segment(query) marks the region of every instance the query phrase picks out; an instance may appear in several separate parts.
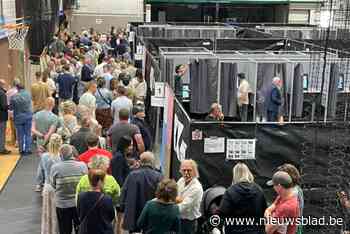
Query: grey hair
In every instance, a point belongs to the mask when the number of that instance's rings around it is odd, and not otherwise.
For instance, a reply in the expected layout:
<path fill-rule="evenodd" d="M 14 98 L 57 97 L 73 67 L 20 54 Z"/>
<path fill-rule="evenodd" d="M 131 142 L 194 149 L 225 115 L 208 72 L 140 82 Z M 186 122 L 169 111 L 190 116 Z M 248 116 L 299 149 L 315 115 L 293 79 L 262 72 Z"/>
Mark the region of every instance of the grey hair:
<path fill-rule="evenodd" d="M 280 81 L 281 79 L 280 78 L 276 76 L 276 78 L 275 76 L 272 81 L 275 85 L 275 83 Z"/>
<path fill-rule="evenodd" d="M 196 162 L 197 161 L 195 161 L 191 159 L 186 159 L 181 161 L 180 170 L 182 169 L 182 165 L 187 162 L 188 163 L 190 163 L 194 172 L 194 176 L 195 178 L 199 178 L 198 166 Z"/>
<path fill-rule="evenodd" d="M 253 183 L 254 181 L 254 177 L 253 175 L 246 164 L 242 163 L 238 163 L 234 166 L 233 171 L 233 184 L 238 184 L 236 183 L 244 182 Z"/>
<path fill-rule="evenodd" d="M 143 166 L 147 166 L 154 167 L 154 154 L 152 152 L 148 151 L 144 152 L 140 155 L 140 164 Z"/>
<path fill-rule="evenodd" d="M 60 148 L 60 156 L 61 156 L 63 160 L 68 160 L 73 158 L 73 149 L 71 145 L 67 144 L 63 144 Z"/>
<path fill-rule="evenodd" d="M 89 162 L 88 165 L 89 169 L 105 169 L 109 168 L 110 163 L 110 159 L 105 156 L 99 155 L 95 155 L 97 156 L 92 157 Z"/>

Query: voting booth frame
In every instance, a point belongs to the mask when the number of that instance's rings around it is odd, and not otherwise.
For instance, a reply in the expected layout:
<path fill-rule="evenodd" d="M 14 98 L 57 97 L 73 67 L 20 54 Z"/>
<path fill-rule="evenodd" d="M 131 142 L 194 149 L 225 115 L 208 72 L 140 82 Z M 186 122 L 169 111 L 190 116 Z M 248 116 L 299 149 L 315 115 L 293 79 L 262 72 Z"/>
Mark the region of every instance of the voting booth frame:
<path fill-rule="evenodd" d="M 304 217 L 336 217 L 345 219 L 346 217 L 338 203 L 337 192 L 344 190 L 349 190 L 350 178 L 350 151 L 348 145 L 350 138 L 350 126 L 348 122 L 288 123 L 284 124 L 270 123 L 209 122 L 191 120 L 179 102 L 174 100 L 173 135 L 171 145 L 170 166 L 170 178 L 180 179 L 179 171 L 181 159 L 193 159 L 198 163 L 199 173 L 199 179 L 205 189 L 215 186 L 229 187 L 232 183 L 232 168 L 239 162 L 245 162 L 254 175 L 256 183 L 263 188 L 268 202 L 272 202 L 276 195 L 271 187 L 267 187 L 266 182 L 271 178 L 277 167 L 285 163 L 294 164 L 300 170 L 305 203 L 304 208 Z M 316 229 L 318 233 L 339 233 L 343 226 L 304 226 L 304 233 L 314 233 Z"/>

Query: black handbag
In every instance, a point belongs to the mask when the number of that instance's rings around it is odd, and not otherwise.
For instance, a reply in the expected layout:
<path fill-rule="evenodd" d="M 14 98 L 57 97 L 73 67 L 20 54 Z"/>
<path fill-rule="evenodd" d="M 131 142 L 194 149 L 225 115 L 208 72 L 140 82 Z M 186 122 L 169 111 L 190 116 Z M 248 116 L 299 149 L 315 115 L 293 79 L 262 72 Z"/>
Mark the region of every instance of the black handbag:
<path fill-rule="evenodd" d="M 102 192 L 100 196 L 94 205 L 90 209 L 82 219 L 79 226 L 79 230 L 78 234 L 84 234 L 88 233 L 87 223 L 86 221 L 89 215 L 91 214 L 93 210 L 97 208 L 99 204 L 102 200 L 104 198 L 104 194 Z"/>

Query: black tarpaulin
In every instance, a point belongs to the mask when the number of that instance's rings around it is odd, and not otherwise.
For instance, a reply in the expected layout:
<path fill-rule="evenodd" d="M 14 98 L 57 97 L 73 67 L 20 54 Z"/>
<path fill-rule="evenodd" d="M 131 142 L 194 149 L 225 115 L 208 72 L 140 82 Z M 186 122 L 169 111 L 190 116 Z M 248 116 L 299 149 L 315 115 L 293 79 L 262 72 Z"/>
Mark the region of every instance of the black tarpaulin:
<path fill-rule="evenodd" d="M 303 76 L 304 72 L 303 69 L 303 65 L 299 63 L 299 64 L 296 65 L 294 69 L 293 86 L 293 99 L 292 112 L 293 116 L 300 117 L 302 116 L 303 108 L 304 96 L 303 91 L 304 93 L 303 86 Z"/>

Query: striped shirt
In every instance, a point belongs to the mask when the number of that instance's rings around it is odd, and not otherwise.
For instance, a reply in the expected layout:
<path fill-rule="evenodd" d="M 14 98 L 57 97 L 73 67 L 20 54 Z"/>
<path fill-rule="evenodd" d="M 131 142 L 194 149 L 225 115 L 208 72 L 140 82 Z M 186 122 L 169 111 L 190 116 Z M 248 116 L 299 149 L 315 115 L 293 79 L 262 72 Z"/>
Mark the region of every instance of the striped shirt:
<path fill-rule="evenodd" d="M 56 207 L 61 208 L 70 208 L 76 206 L 75 200 L 76 188 L 82 176 L 88 173 L 88 169 L 85 163 L 72 160 L 67 160 L 65 161 L 59 162 L 53 165 L 51 169 L 50 178 L 50 183 L 55 190 L 56 200 Z"/>

